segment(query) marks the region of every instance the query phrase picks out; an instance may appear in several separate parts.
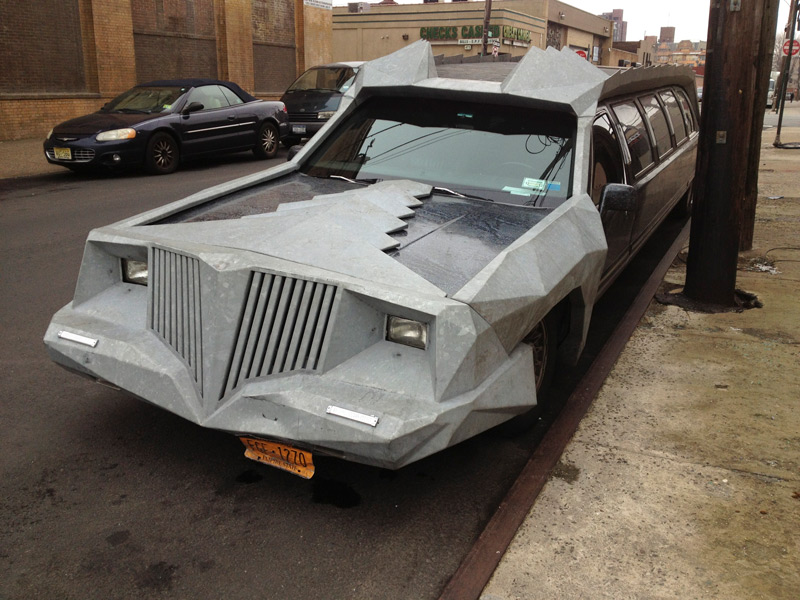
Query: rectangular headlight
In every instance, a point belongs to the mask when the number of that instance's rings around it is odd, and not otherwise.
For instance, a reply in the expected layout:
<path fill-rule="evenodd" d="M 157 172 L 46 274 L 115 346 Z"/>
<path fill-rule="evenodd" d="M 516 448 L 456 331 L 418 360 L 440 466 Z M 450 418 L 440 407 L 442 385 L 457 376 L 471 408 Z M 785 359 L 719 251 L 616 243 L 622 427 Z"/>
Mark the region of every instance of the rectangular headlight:
<path fill-rule="evenodd" d="M 136 284 L 145 286 L 148 285 L 148 266 L 147 262 L 134 260 L 122 259 L 122 266 L 123 280 L 128 283 Z"/>
<path fill-rule="evenodd" d="M 327 120 L 331 118 L 332 118 L 336 111 L 320 111 L 318 114 L 318 119 L 321 120 Z"/>
<path fill-rule="evenodd" d="M 425 349 L 427 345 L 427 324 L 422 322 L 417 321 L 394 316 L 388 316 L 387 323 L 386 339 L 393 342 L 406 345 L 417 348 Z"/>

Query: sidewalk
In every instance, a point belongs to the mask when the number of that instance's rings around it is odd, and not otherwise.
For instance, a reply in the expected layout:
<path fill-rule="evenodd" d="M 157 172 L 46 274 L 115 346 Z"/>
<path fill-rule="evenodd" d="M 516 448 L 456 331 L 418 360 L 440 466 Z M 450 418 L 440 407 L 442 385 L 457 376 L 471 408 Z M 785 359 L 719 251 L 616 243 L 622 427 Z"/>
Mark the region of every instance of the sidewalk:
<path fill-rule="evenodd" d="M 800 596 L 800 308 L 800 151 L 773 149 L 774 128 L 763 135 L 754 249 L 740 255 L 737 287 L 757 295 L 765 307 L 740 313 L 700 314 L 653 302 L 485 589 L 481 600 L 540 599 L 664 599 L 687 598 L 797 600 Z M 685 263 L 676 259 L 661 291 L 677 291 L 685 281 Z M 783 142 L 800 141 L 800 127 L 783 128 Z"/>
<path fill-rule="evenodd" d="M 44 138 L 29 139 L 6 141 L 0 141 L 0 180 L 4 179 L 53 173 L 63 173 L 68 171 L 63 167 L 49 164 L 44 155 L 43 146 Z"/>

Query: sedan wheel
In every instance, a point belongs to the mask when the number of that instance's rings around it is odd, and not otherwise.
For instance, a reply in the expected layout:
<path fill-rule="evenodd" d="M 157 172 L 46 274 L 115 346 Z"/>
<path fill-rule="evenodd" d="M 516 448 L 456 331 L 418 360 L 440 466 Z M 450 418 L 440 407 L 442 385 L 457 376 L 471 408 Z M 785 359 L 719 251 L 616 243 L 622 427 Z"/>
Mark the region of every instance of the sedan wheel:
<path fill-rule="evenodd" d="M 277 153 L 279 142 L 279 136 L 277 128 L 269 122 L 265 122 L 259 130 L 258 137 L 258 145 L 252 150 L 257 157 L 264 159 L 274 158 Z"/>
<path fill-rule="evenodd" d="M 176 142 L 173 137 L 166 133 L 160 132 L 152 136 L 147 146 L 145 161 L 145 165 L 148 172 L 152 174 L 168 174 L 173 172 L 177 169 L 179 162 L 179 150 Z"/>

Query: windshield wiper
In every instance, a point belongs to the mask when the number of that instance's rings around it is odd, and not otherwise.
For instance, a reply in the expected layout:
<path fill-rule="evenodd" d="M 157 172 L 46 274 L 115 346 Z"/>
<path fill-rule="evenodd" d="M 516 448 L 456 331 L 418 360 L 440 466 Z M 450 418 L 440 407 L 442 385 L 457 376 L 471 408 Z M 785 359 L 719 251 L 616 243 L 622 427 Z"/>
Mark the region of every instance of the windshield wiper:
<path fill-rule="evenodd" d="M 432 192 L 450 196 L 465 199 L 472 199 L 485 201 L 490 202 L 494 202 L 494 200 L 480 196 L 472 194 L 464 194 L 455 190 L 438 186 L 432 186 Z"/>
<path fill-rule="evenodd" d="M 149 111 L 139 109 L 127 108 L 121 108 L 119 109 L 115 109 L 111 112 L 117 112 L 129 114 L 147 114 L 148 112 Z"/>

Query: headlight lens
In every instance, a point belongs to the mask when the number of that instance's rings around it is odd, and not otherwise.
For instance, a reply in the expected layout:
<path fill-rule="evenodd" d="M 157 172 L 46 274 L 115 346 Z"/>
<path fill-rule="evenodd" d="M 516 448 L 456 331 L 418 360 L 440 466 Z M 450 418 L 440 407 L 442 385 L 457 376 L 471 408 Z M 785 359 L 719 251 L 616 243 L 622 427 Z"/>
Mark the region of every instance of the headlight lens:
<path fill-rule="evenodd" d="M 334 115 L 336 111 L 322 111 L 318 113 L 318 119 L 321 120 L 326 120 L 330 119 Z"/>
<path fill-rule="evenodd" d="M 128 139 L 132 139 L 136 137 L 136 130 L 132 128 L 120 129 L 107 131 L 97 134 L 96 139 L 98 141 L 111 141 Z"/>
<path fill-rule="evenodd" d="M 123 259 L 122 261 L 123 279 L 125 282 L 145 286 L 148 284 L 148 264 L 144 261 L 140 261 Z"/>
<path fill-rule="evenodd" d="M 48 133 L 46 137 L 46 140 L 49 140 L 52 136 L 54 129 L 51 129 Z"/>
<path fill-rule="evenodd" d="M 386 339 L 393 342 L 406 345 L 417 348 L 425 349 L 427 345 L 427 324 L 422 322 L 417 321 L 394 316 L 388 316 L 387 325 Z"/>

